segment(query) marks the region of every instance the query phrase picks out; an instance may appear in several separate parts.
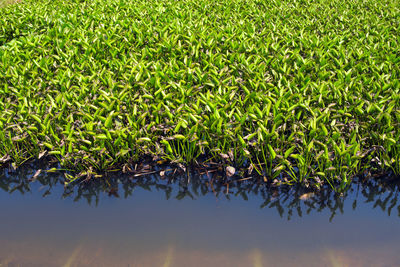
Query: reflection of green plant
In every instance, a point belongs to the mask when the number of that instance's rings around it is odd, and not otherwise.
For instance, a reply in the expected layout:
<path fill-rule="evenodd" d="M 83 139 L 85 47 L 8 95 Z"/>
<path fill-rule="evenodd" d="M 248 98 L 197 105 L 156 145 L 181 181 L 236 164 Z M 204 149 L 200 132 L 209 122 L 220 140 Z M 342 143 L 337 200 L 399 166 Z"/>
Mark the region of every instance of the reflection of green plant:
<path fill-rule="evenodd" d="M 270 186 L 260 183 L 254 179 L 230 179 L 222 178 L 217 172 L 212 172 L 202 175 L 197 172 L 174 171 L 170 169 L 161 176 L 154 174 L 159 172 L 145 168 L 151 174 L 135 176 L 119 174 L 102 179 L 95 179 L 85 182 L 78 182 L 77 177 L 69 177 L 76 180 L 71 182 L 64 187 L 63 197 L 71 197 L 76 201 L 84 199 L 90 204 L 94 202 L 97 204 L 103 194 L 117 197 L 122 196 L 126 198 L 132 195 L 136 188 L 140 187 L 147 190 L 160 191 L 165 192 L 166 199 L 175 198 L 180 200 L 187 198 L 194 199 L 211 193 L 218 197 L 239 197 L 245 200 L 261 197 L 262 201 L 261 208 L 267 207 L 276 209 L 280 216 L 290 218 L 296 214 L 301 217 L 313 211 L 329 211 L 331 220 L 339 213 L 343 213 L 345 202 L 351 201 L 353 209 L 356 209 L 358 202 L 370 202 L 374 208 L 378 207 L 390 216 L 396 208 L 400 218 L 399 188 L 398 177 L 384 176 L 376 179 L 362 178 L 357 182 L 335 183 L 339 188 L 344 185 L 342 192 L 331 191 L 330 185 L 323 186 L 315 191 L 298 184 L 292 185 Z M 22 193 L 29 192 L 32 178 L 43 186 L 44 196 L 52 193 L 54 187 L 60 186 L 60 181 L 64 181 L 63 175 L 49 171 L 38 172 L 34 169 L 22 167 L 15 172 L 6 174 L 0 173 L 0 188 L 11 193 L 17 191 Z M 39 166 L 45 170 L 49 166 Z"/>
<path fill-rule="evenodd" d="M 17 166 L 44 153 L 56 159 L 63 167 L 86 173 L 110 172 L 138 162 L 146 156 L 165 159 L 182 164 L 219 161 L 239 167 L 251 167 L 267 181 L 289 179 L 288 183 L 300 182 L 306 184 L 312 179 L 325 181 L 335 188 L 336 183 L 342 183 L 342 191 L 354 176 L 366 170 L 382 170 L 400 173 L 400 101 L 398 42 L 399 24 L 397 20 L 400 12 L 396 1 L 303 1 L 276 1 L 268 4 L 259 1 L 225 0 L 216 2 L 208 0 L 160 1 L 50 1 L 40 0 L 4 7 L 0 21 L 0 158 L 8 158 Z"/>

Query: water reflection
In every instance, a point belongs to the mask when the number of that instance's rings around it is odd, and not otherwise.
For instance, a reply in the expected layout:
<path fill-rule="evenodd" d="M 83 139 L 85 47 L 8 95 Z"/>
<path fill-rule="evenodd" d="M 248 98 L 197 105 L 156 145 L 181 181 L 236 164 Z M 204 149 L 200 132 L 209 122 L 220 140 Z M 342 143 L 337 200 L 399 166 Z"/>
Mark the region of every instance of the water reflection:
<path fill-rule="evenodd" d="M 125 198 L 132 196 L 135 189 L 140 188 L 150 191 L 164 192 L 166 199 L 174 198 L 180 200 L 185 198 L 196 199 L 202 196 L 213 194 L 216 199 L 224 198 L 229 200 L 233 197 L 245 199 L 256 198 L 261 200 L 260 209 L 268 208 L 276 210 L 280 216 L 289 220 L 294 216 L 301 217 L 313 211 L 319 212 L 328 210 L 330 222 L 338 213 L 343 214 L 345 202 L 351 202 L 352 210 L 356 209 L 359 202 L 370 203 L 372 208 L 377 208 L 390 216 L 394 213 L 400 217 L 400 205 L 398 201 L 400 184 L 400 178 L 392 176 L 378 176 L 371 178 L 357 178 L 347 191 L 341 193 L 337 193 L 327 187 L 317 191 L 301 186 L 289 186 L 285 185 L 275 186 L 268 185 L 255 179 L 247 179 L 227 180 L 226 177 L 211 173 L 201 175 L 197 173 L 169 171 L 160 176 L 158 171 L 145 175 L 123 175 L 104 177 L 100 179 L 82 180 L 71 185 L 64 186 L 65 180 L 62 174 L 43 171 L 27 167 L 18 169 L 18 171 L 10 172 L 6 170 L 0 175 L 0 188 L 10 193 L 19 192 L 23 194 L 31 191 L 32 183 L 40 184 L 43 198 L 55 192 L 65 198 L 72 198 L 74 202 L 84 200 L 90 205 L 97 205 L 102 196 Z"/>
<path fill-rule="evenodd" d="M 400 266 L 398 247 L 400 242 L 399 205 L 397 201 L 399 185 L 385 177 L 355 182 L 342 196 L 326 189 L 316 192 L 304 187 L 267 186 L 252 179 L 229 181 L 215 173 L 210 173 L 199 176 L 171 171 L 167 172 L 162 176 L 153 174 L 125 176 L 81 182 L 65 188 L 63 175 L 25 168 L 14 172 L 5 171 L 0 176 L 0 266 L 206 266 Z"/>

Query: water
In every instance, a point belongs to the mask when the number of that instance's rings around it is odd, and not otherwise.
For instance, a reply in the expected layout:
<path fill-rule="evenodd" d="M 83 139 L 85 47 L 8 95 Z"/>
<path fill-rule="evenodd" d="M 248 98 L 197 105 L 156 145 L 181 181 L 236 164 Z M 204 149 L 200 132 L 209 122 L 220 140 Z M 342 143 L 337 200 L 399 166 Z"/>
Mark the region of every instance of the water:
<path fill-rule="evenodd" d="M 22 170 L 17 173 L 3 173 L 0 178 L 0 266 L 252 266 L 400 266 L 400 255 L 398 251 L 400 243 L 400 205 L 397 201 L 399 186 L 393 183 L 381 183 L 379 179 L 353 185 L 342 197 L 326 190 L 312 196 L 305 188 L 267 188 L 251 180 L 231 184 L 229 189 L 207 177 L 191 177 L 189 185 L 187 176 L 174 178 L 154 176 L 138 177 L 134 179 L 125 178 L 76 186 L 65 190 L 58 175 L 40 175 L 35 182 L 27 182 L 34 171 Z"/>

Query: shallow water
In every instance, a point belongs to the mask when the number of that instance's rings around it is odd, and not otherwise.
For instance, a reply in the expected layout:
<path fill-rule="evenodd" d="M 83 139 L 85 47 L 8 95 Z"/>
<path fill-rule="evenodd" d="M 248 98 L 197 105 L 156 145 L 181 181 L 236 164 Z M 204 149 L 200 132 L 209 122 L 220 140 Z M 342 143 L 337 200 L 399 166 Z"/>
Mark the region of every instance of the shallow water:
<path fill-rule="evenodd" d="M 400 243 L 400 205 L 397 200 L 399 190 L 397 185 L 384 186 L 378 182 L 372 181 L 362 185 L 356 183 L 341 197 L 327 191 L 316 195 L 308 194 L 304 188 L 265 188 L 250 181 L 232 184 L 229 189 L 205 182 L 204 177 L 192 177 L 190 183 L 184 178 L 169 180 L 154 176 L 115 180 L 104 183 L 82 185 L 65 190 L 57 176 L 40 176 L 33 182 L 26 181 L 34 172 L 0 175 L 0 266 L 250 266 L 400 266 L 400 254 L 398 250 Z"/>

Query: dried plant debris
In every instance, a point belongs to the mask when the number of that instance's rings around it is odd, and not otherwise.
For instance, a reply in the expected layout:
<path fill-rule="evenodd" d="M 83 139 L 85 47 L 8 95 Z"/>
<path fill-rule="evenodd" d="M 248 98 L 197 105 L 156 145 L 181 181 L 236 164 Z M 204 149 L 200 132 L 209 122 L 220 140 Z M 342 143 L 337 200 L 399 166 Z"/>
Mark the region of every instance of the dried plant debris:
<path fill-rule="evenodd" d="M 0 0 L 0 8 L 3 8 L 7 6 L 8 5 L 21 3 L 23 1 L 21 0 Z"/>
<path fill-rule="evenodd" d="M 222 163 L 227 175 L 243 167 L 267 181 L 307 182 L 311 179 L 331 184 L 339 182 L 345 186 L 358 172 L 384 170 L 400 174 L 400 68 L 399 25 L 400 7 L 397 0 L 311 1 L 204 0 L 164 1 L 54 1 L 36 0 L 1 8 L 0 28 L 0 166 L 18 166 L 30 159 L 54 159 L 63 167 L 86 173 L 90 178 L 98 173 L 119 170 L 127 172 L 145 156 L 183 166 L 215 162 Z"/>

